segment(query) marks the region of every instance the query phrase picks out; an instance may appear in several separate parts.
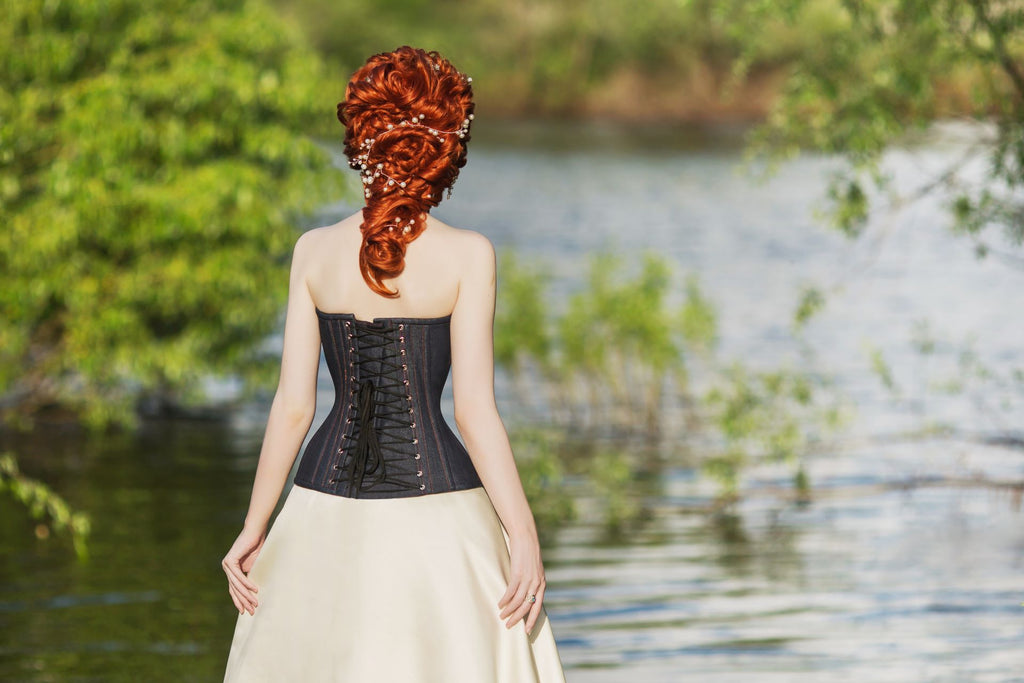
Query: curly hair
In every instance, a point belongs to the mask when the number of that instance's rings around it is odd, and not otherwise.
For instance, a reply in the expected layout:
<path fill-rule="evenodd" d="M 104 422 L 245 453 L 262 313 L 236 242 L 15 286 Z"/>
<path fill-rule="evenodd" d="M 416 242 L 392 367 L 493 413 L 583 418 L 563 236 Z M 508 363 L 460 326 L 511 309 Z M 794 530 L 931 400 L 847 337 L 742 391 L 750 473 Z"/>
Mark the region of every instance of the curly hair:
<path fill-rule="evenodd" d="M 351 167 L 362 170 L 366 205 L 363 209 L 362 236 L 359 259 L 361 275 L 374 292 L 392 298 L 399 296 L 397 290 L 388 289 L 382 281 L 403 273 L 406 248 L 425 228 L 424 215 L 441 201 L 445 189 L 450 192 L 461 168 L 465 165 L 470 122 L 474 109 L 471 81 L 439 53 L 405 46 L 391 52 L 374 55 L 352 76 L 346 88 L 344 101 L 337 105 L 338 118 L 345 126 L 344 150 Z"/>

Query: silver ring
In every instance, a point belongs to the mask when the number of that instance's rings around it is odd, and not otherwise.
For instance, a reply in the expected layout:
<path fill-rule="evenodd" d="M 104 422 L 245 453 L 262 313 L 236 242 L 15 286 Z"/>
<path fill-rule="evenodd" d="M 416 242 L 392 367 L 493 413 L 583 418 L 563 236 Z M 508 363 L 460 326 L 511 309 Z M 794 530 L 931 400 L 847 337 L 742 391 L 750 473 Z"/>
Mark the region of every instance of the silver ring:
<path fill-rule="evenodd" d="M 531 603 L 535 603 L 536 601 L 536 596 L 534 595 L 530 595 L 528 598 L 528 602 Z"/>

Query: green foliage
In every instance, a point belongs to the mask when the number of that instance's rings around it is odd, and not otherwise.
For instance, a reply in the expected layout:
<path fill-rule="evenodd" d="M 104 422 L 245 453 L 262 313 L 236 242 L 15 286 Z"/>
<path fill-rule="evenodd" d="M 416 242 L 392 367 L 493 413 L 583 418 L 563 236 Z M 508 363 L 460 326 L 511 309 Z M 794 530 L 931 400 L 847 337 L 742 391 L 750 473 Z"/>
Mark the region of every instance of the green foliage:
<path fill-rule="evenodd" d="M 842 417 L 835 405 L 823 405 L 815 391 L 827 385 L 826 381 L 809 373 L 784 369 L 760 372 L 751 371 L 738 363 L 726 369 L 723 382 L 716 384 L 707 394 L 706 399 L 722 442 L 721 452 L 705 461 L 705 471 L 719 482 L 725 497 L 736 495 L 742 466 L 756 459 L 790 463 L 796 466 L 794 482 L 806 490 L 808 484 L 799 459 L 808 449 L 814 431 L 820 436 L 839 427 Z"/>
<path fill-rule="evenodd" d="M 802 148 L 844 155 L 850 166 L 830 181 L 828 218 L 847 235 L 858 236 L 872 206 L 867 187 L 885 188 L 888 180 L 878 172 L 881 153 L 909 133 L 927 128 L 935 118 L 962 113 L 994 123 L 995 134 L 976 145 L 989 156 L 988 175 L 981 183 L 968 181 L 960 174 L 966 157 L 908 196 L 913 198 L 942 187 L 954 193 L 950 206 L 955 230 L 974 239 L 979 256 L 991 250 L 980 238 L 984 229 L 1000 225 L 1013 245 L 1024 243 L 1024 204 L 1019 191 L 1024 182 L 1024 5 L 986 0 L 781 0 L 746 4 L 737 0 L 718 0 L 730 8 L 737 30 L 753 29 L 767 21 L 807 26 L 811 16 L 829 4 L 835 11 L 825 14 L 840 19 L 823 25 L 816 41 L 804 45 L 768 118 L 752 135 L 748 157 L 768 159 L 770 169 Z M 740 74 L 758 51 L 751 42 L 735 67 Z M 955 99 L 967 91 L 970 100 Z"/>
<path fill-rule="evenodd" d="M 571 297 L 566 311 L 555 324 L 558 342 L 558 382 L 569 392 L 560 399 L 563 405 L 572 404 L 576 395 L 584 396 L 584 408 L 593 423 L 635 431 L 655 432 L 659 429 L 662 403 L 667 382 L 672 381 L 678 390 L 684 390 L 686 381 L 684 357 L 685 332 L 709 344 L 714 336 L 714 318 L 694 281 L 689 283 L 687 303 L 680 316 L 671 310 L 668 298 L 672 288 L 671 268 L 665 258 L 652 254 L 645 255 L 639 272 L 634 278 L 623 274 L 622 259 L 609 251 L 592 255 L 587 285 Z"/>
<path fill-rule="evenodd" d="M 1024 391 L 1024 368 L 994 367 L 984 363 L 976 348 L 977 340 L 971 333 L 960 340 L 952 340 L 936 333 L 926 319 L 914 321 L 908 342 L 914 362 L 903 367 L 903 384 L 897 383 L 893 370 L 880 349 L 872 345 L 866 345 L 866 352 L 874 374 L 888 393 L 891 401 L 905 411 L 914 410 L 925 420 L 915 431 L 918 435 L 929 436 L 939 432 L 949 433 L 955 427 L 945 423 L 928 423 L 929 398 L 939 394 L 947 401 L 957 398 L 970 403 L 972 409 L 980 410 L 994 431 L 987 437 L 995 441 L 1005 439 L 1015 442 L 1019 440 L 1014 428 L 1019 421 L 1020 396 Z M 974 432 L 972 438 L 980 438 Z"/>
<path fill-rule="evenodd" d="M 701 445 L 704 471 L 719 483 L 723 499 L 735 496 L 743 467 L 764 459 L 792 464 L 799 495 L 806 496 L 810 485 L 800 462 L 813 442 L 838 428 L 844 418 L 835 401 L 829 402 L 829 381 L 812 372 L 783 369 L 755 372 L 736 362 L 724 368 L 714 353 L 718 313 L 691 274 L 679 288 L 670 263 L 663 256 L 647 253 L 631 273 L 622 255 L 606 251 L 592 254 L 586 285 L 572 295 L 564 312 L 554 312 L 546 304 L 546 279 L 536 270 L 523 268 L 515 254 L 502 254 L 503 271 L 498 299 L 507 301 L 496 325 L 496 363 L 528 388 L 519 397 L 529 405 L 541 386 L 546 389 L 548 410 L 543 412 L 540 432 L 550 441 L 555 429 L 583 444 L 610 437 L 616 445 L 589 455 L 583 473 L 604 505 L 605 525 L 614 532 L 641 518 L 646 512 L 633 496 L 633 467 L 626 454 L 639 436 L 652 443 L 663 436 Z M 700 364 L 701 376 L 710 387 L 703 398 L 692 396 L 686 361 Z M 815 289 L 805 289 L 798 318 L 805 320 L 823 305 L 823 296 Z M 544 453 L 559 461 L 558 450 L 545 445 Z M 542 345 L 529 338 L 537 329 L 543 330 Z M 681 433 L 668 430 L 666 426 L 685 427 Z M 707 443 L 720 445 L 708 454 Z M 536 467 L 550 467 L 542 457 Z M 680 294 L 681 303 L 673 302 L 672 294 Z M 671 450 L 683 451 L 676 442 Z"/>
<path fill-rule="evenodd" d="M 619 450 L 602 450 L 592 459 L 589 473 L 591 482 L 597 495 L 604 505 L 604 518 L 603 523 L 607 531 L 614 535 L 622 534 L 630 525 L 645 519 L 648 512 L 640 502 L 633 486 L 633 470 L 627 454 Z"/>
<path fill-rule="evenodd" d="M 84 513 L 72 510 L 66 501 L 43 483 L 25 476 L 20 472 L 15 455 L 3 452 L 0 456 L 0 493 L 6 493 L 25 506 L 32 517 L 40 522 L 40 526 L 37 530 L 37 537 L 44 538 L 49 536 L 50 531 L 69 535 L 77 555 L 81 559 L 85 559 L 88 555 L 86 541 L 90 531 L 90 519 Z"/>
<path fill-rule="evenodd" d="M 296 32 L 259 1 L 114 0 L 3 0 L 0 27 L 0 68 L 5 76 L 0 102 L 0 265 L 5 277 L 0 296 L 0 389 L 8 397 L 8 411 L 28 415 L 54 404 L 71 410 L 93 425 L 133 421 L 132 401 L 147 393 L 188 401 L 200 377 L 228 373 L 251 381 L 270 377 L 253 350 L 277 326 L 287 282 L 287 263 L 297 217 L 337 189 L 327 154 L 299 132 L 332 117 L 336 96 L 324 87 L 320 63 Z"/>
<path fill-rule="evenodd" d="M 813 26 L 792 28 L 780 20 L 746 33 L 736 31 L 728 13 L 707 0 L 648 0 L 642 3 L 626 3 L 615 0 L 448 0 L 368 3 L 351 0 L 276 0 L 303 24 L 315 45 L 346 73 L 351 73 L 368 55 L 408 44 L 439 50 L 472 75 L 479 102 L 491 112 L 562 114 L 607 109 L 634 118 L 649 119 L 659 107 L 694 108 L 693 88 L 709 91 L 709 80 L 728 70 L 730 59 L 743 53 L 745 45 L 755 67 L 778 65 L 814 37 Z M 652 96 L 638 104 L 636 87 Z"/>
<path fill-rule="evenodd" d="M 795 329 L 799 331 L 807 324 L 807 322 L 824 308 L 826 302 L 824 294 L 819 288 L 811 286 L 806 286 L 801 289 L 799 302 L 795 311 L 793 324 Z"/>
<path fill-rule="evenodd" d="M 516 455 L 517 465 L 522 484 L 540 533 L 548 533 L 575 519 L 578 513 L 573 498 L 568 494 L 564 465 L 556 447 L 556 440 L 549 430 L 523 427 L 511 431 L 513 449 Z"/>
<path fill-rule="evenodd" d="M 893 376 L 891 368 L 880 349 L 874 346 L 869 346 L 868 353 L 872 371 L 882 384 L 891 394 L 896 395 L 900 393 Z"/>
<path fill-rule="evenodd" d="M 498 283 L 502 293 L 497 303 L 495 315 L 495 362 L 517 374 L 526 363 L 531 362 L 543 370 L 550 369 L 552 340 L 547 325 L 547 310 L 542 294 L 550 279 L 543 264 L 526 265 L 514 251 L 503 251 L 500 257 Z"/>
<path fill-rule="evenodd" d="M 685 301 L 681 311 L 679 325 L 683 338 L 689 346 L 697 350 L 710 351 L 714 348 L 717 342 L 717 314 L 712 303 L 705 296 L 700 288 L 697 276 L 690 273 L 686 280 Z"/>

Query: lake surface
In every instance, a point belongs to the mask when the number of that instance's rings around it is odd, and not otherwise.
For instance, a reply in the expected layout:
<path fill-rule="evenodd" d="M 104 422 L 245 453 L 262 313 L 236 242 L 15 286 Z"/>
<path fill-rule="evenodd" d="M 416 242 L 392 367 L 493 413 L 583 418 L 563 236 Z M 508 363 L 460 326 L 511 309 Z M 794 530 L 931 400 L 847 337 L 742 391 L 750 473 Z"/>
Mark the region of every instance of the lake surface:
<path fill-rule="evenodd" d="M 590 252 L 611 246 L 629 255 L 653 247 L 699 279 L 720 312 L 722 356 L 763 368 L 807 365 L 834 378 L 857 412 L 849 430 L 808 459 L 815 498 L 806 506 L 787 502 L 790 474 L 784 467 L 753 467 L 743 481 L 748 495 L 729 515 L 694 512 L 714 496 L 714 485 L 680 461 L 634 489 L 650 518 L 624 538 L 611 538 L 590 511 L 599 503 L 580 494 L 581 519 L 557 531 L 545 552 L 547 607 L 570 683 L 702 681 L 1024 681 L 1024 518 L 1019 491 L 972 484 L 977 477 L 1006 482 L 1024 479 L 1024 450 L 985 442 L 985 434 L 1020 434 L 1021 389 L 978 380 L 958 395 L 926 390 L 947 378 L 966 343 L 998 375 L 1024 366 L 1024 273 L 993 260 L 977 261 L 967 242 L 948 233 L 941 197 L 931 197 L 873 222 L 866 239 L 853 244 L 811 220 L 835 160 L 808 158 L 791 164 L 764 186 L 735 172 L 741 155 L 737 131 L 522 124 L 475 128 L 470 160 L 453 196 L 436 210 L 442 220 L 485 232 L 496 244 L 554 264 L 552 306 L 580 285 Z M 2 435 L 0 448 L 17 450 L 24 470 L 45 480 L 94 519 L 90 561 L 78 564 L 62 543 L 35 541 L 22 511 L 0 498 L 0 681 L 220 681 L 235 619 L 219 563 L 244 517 L 267 406 L 259 402 L 223 421 L 151 421 L 136 435 L 89 436 L 54 428 L 32 436 Z M 913 188 L 956 155 L 962 143 L 948 135 L 918 149 L 893 150 L 886 161 L 900 187 Z M 804 332 L 809 354 L 789 330 L 800 287 L 810 283 L 826 289 L 827 305 Z M 886 356 L 902 398 L 895 402 L 871 371 L 869 345 Z M 912 341 L 926 325 L 939 350 L 926 358 L 914 351 Z M 944 439 L 904 438 L 934 423 L 954 428 Z M 319 423 L 334 395 L 322 373 Z M 317 219 L 332 220 L 353 208 L 340 202 Z M 499 383 L 501 405 L 513 406 Z"/>

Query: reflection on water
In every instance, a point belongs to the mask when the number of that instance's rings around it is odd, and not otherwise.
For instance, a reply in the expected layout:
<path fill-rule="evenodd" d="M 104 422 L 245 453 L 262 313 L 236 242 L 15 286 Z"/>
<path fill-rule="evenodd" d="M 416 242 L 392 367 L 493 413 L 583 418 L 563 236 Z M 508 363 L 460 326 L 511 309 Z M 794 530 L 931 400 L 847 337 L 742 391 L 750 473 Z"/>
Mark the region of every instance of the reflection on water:
<path fill-rule="evenodd" d="M 964 460 L 945 445 L 925 446 L 883 457 L 870 453 L 856 454 L 865 463 L 854 478 L 846 468 L 823 462 L 813 474 L 820 498 L 808 506 L 789 506 L 768 493 L 752 495 L 733 516 L 713 516 L 681 512 L 677 500 L 691 500 L 700 487 L 687 472 L 666 472 L 667 496 L 655 503 L 659 511 L 654 523 L 622 547 L 607 547 L 592 542 L 599 530 L 580 526 L 562 534 L 559 544 L 545 553 L 550 585 L 547 599 L 555 632 L 562 637 L 562 656 L 578 682 L 631 681 L 1004 681 L 1024 679 L 1021 573 L 1024 569 L 1024 530 L 1014 498 L 987 490 L 942 488 L 901 490 L 880 486 L 910 469 L 971 469 L 1021 456 L 997 451 Z M 765 472 L 760 485 L 766 489 L 787 484 Z"/>
<path fill-rule="evenodd" d="M 633 491 L 651 513 L 613 537 L 589 514 L 558 532 L 545 552 L 548 609 L 571 683 L 688 681 L 1023 681 L 1024 528 L 1019 495 L 975 487 L 892 487 L 922 475 L 1020 480 L 1024 454 L 959 441 L 903 444 L 884 442 L 820 454 L 807 464 L 818 495 L 810 505 L 794 506 L 774 495 L 790 475 L 767 468 L 749 473 L 751 496 L 729 514 L 695 512 L 710 502 L 714 488 L 692 470 L 673 465 Z M 452 201 L 441 205 L 441 218 L 485 231 L 500 246 L 512 245 L 557 265 L 553 292 L 562 296 L 578 284 L 590 251 L 614 242 L 630 250 L 653 246 L 700 276 L 707 292 L 721 308 L 723 353 L 770 365 L 794 357 L 794 344 L 786 331 L 799 284 L 808 281 L 840 282 L 825 312 L 808 331 L 822 362 L 859 403 L 858 435 L 877 435 L 920 415 L 896 413 L 868 378 L 861 344 L 867 336 L 888 352 L 901 381 L 917 362 L 905 349 L 911 319 L 931 316 L 938 330 L 977 331 L 981 357 L 1010 366 L 1023 364 L 1024 330 L 1003 326 L 1006 315 L 1024 305 L 1020 274 L 974 261 L 965 245 L 937 228 L 939 204 L 922 205 L 870 253 L 810 224 L 808 209 L 821 192 L 827 160 L 797 163 L 771 184 L 755 188 L 732 172 L 739 155 L 732 133 L 715 138 L 641 130 L 625 140 L 606 128 L 587 131 L 589 149 L 579 149 L 575 127 L 476 127 L 470 164 Z M 18 451 L 25 473 L 42 478 L 94 518 L 90 562 L 78 565 L 58 540 L 42 544 L 27 536 L 26 514 L 0 496 L 0 681 L 219 681 L 236 617 L 218 564 L 244 517 L 267 406 L 258 404 L 224 422 L 151 422 L 136 436 L 90 436 L 50 429 L 32 437 L 0 436 L 0 448 Z M 939 405 L 962 425 L 983 425 L 981 413 L 953 401 Z M 334 394 L 324 373 L 318 421 Z M 585 513 L 601 506 L 584 497 L 579 507 Z"/>

